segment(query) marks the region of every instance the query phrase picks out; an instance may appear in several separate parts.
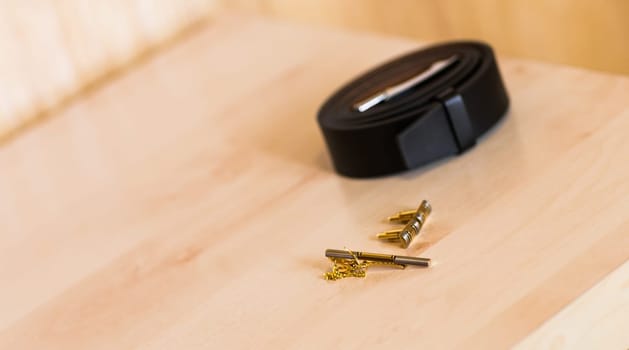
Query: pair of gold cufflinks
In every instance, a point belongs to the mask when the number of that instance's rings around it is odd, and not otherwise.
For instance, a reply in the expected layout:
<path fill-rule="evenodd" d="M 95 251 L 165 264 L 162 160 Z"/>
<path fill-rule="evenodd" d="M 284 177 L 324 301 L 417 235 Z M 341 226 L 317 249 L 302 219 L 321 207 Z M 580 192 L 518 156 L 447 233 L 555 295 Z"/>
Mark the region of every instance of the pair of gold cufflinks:
<path fill-rule="evenodd" d="M 394 242 L 399 242 L 403 248 L 408 248 L 414 238 L 418 235 L 426 220 L 432 211 L 431 205 L 425 200 L 423 200 L 418 208 L 414 210 L 401 211 L 392 216 L 388 217 L 388 222 L 405 224 L 405 227 L 386 231 L 377 234 L 377 238 L 387 241 Z"/>
<path fill-rule="evenodd" d="M 347 249 L 342 250 L 332 249 L 327 249 L 325 254 L 333 263 L 332 270 L 324 274 L 325 280 L 336 280 L 349 277 L 365 277 L 367 268 L 374 265 L 383 265 L 403 269 L 408 265 L 427 267 L 431 265 L 431 260 L 427 258 L 403 256 L 392 255 L 354 251 Z M 404 248 L 408 248 L 415 237 L 419 235 L 421 229 L 432 210 L 430 204 L 424 199 L 416 210 L 410 210 L 399 212 L 388 218 L 388 222 L 404 224 L 402 228 L 393 229 L 377 234 L 377 238 L 385 241 L 398 243 Z"/>

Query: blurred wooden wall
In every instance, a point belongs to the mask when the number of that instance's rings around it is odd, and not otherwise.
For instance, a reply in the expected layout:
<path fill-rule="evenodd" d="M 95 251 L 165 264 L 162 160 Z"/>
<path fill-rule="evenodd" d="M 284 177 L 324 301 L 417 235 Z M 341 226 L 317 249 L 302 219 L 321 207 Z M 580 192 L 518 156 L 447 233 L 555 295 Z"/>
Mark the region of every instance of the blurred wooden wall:
<path fill-rule="evenodd" d="M 313 23 L 406 36 L 431 41 L 458 38 L 476 38 L 489 42 L 500 52 L 505 54 L 579 66 L 611 72 L 629 74 L 629 0 L 594 1 L 590 0 L 222 0 L 223 6 L 284 18 Z"/>
<path fill-rule="evenodd" d="M 214 0 L 0 0 L 0 141 L 47 115 L 48 111 L 58 107 L 127 66 L 135 60 L 152 51 L 208 17 L 214 5 Z"/>
<path fill-rule="evenodd" d="M 259 14 L 304 22 L 405 36 L 431 41 L 458 38 L 476 38 L 489 41 L 500 53 L 580 66 L 612 72 L 629 74 L 629 0 L 590 1 L 580 0 L 304 0 L 0 0 L 0 140 L 47 114 L 51 110 L 63 104 L 127 66 L 136 59 L 153 50 L 197 23 L 207 20 L 217 8 L 245 10 Z"/>

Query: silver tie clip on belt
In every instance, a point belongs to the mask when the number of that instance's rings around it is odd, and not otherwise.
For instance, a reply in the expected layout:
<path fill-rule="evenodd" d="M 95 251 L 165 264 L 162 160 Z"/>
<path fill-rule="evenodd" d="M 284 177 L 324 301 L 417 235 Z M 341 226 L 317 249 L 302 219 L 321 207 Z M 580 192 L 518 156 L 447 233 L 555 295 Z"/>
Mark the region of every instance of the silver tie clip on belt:
<path fill-rule="evenodd" d="M 360 112 L 364 112 L 378 104 L 389 100 L 424 82 L 440 72 L 446 69 L 457 61 L 457 56 L 454 55 L 446 59 L 439 60 L 431 64 L 429 68 L 418 74 L 402 82 L 386 88 L 386 89 L 354 104 L 354 108 Z"/>

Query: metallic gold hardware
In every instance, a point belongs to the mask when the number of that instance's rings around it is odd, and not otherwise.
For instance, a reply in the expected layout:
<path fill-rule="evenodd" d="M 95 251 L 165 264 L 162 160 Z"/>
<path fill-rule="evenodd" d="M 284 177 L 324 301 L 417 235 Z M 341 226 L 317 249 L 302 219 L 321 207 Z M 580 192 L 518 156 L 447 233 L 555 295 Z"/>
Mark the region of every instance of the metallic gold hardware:
<path fill-rule="evenodd" d="M 427 258 L 401 256 L 345 250 L 327 249 L 325 255 L 334 263 L 331 271 L 324 274 L 325 280 L 336 280 L 349 277 L 353 277 L 364 278 L 368 267 L 376 265 L 390 266 L 396 268 L 403 269 L 408 265 L 412 265 L 424 267 L 429 267 L 432 261 Z"/>
<path fill-rule="evenodd" d="M 400 240 L 399 235 L 402 231 L 403 229 L 401 228 L 399 229 L 395 229 L 382 232 L 377 234 L 377 238 L 390 241 L 394 241 L 396 242 Z"/>
<path fill-rule="evenodd" d="M 382 232 L 376 235 L 378 239 L 386 240 L 392 242 L 399 242 L 403 248 L 407 248 L 410 244 L 415 236 L 419 234 L 422 227 L 432 210 L 431 205 L 425 200 L 423 200 L 416 211 L 412 211 L 408 210 L 399 212 L 394 215 L 389 217 L 388 220 L 392 222 L 398 222 L 407 224 L 401 229 L 395 229 Z"/>
<path fill-rule="evenodd" d="M 392 263 L 404 265 L 413 265 L 425 267 L 430 266 L 431 259 L 427 258 L 391 255 L 385 254 L 362 252 L 358 251 L 327 249 L 325 253 L 326 257 L 342 259 L 352 259 L 356 260 L 361 259 L 366 261 L 379 262 Z"/>
<path fill-rule="evenodd" d="M 397 222 L 402 223 L 406 223 L 412 219 L 416 214 L 417 210 L 408 210 L 404 211 L 401 211 L 387 218 L 389 222 L 393 222 L 393 223 Z"/>
<path fill-rule="evenodd" d="M 405 224 L 414 218 L 422 214 L 424 220 L 431 214 L 432 208 L 428 201 L 423 200 L 418 208 L 419 209 L 401 211 L 393 215 L 388 217 L 388 221 L 394 223 L 400 223 Z"/>

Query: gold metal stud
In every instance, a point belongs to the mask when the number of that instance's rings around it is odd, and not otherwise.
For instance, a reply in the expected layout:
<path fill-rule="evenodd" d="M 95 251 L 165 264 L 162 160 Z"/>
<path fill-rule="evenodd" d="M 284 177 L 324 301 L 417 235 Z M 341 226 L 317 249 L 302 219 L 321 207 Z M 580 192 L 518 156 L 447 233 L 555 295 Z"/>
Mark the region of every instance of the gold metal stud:
<path fill-rule="evenodd" d="M 407 224 L 402 228 L 385 231 L 377 234 L 377 238 L 391 242 L 399 242 L 403 248 L 407 248 L 415 237 L 419 234 L 421 229 L 432 210 L 431 205 L 425 200 L 423 200 L 417 209 L 413 211 L 408 210 L 399 212 L 388 218 L 389 222 L 397 222 Z"/>
<path fill-rule="evenodd" d="M 380 239 L 390 241 L 395 241 L 395 242 L 399 241 L 399 234 L 402 232 L 403 228 L 398 228 L 400 229 L 395 229 L 381 232 L 377 234 L 377 238 Z"/>
<path fill-rule="evenodd" d="M 393 215 L 388 217 L 388 221 L 394 223 L 399 223 L 406 224 L 411 220 L 419 215 L 423 215 L 425 220 L 433 209 L 427 200 L 423 200 L 418 208 L 414 210 L 409 210 L 401 211 Z"/>

